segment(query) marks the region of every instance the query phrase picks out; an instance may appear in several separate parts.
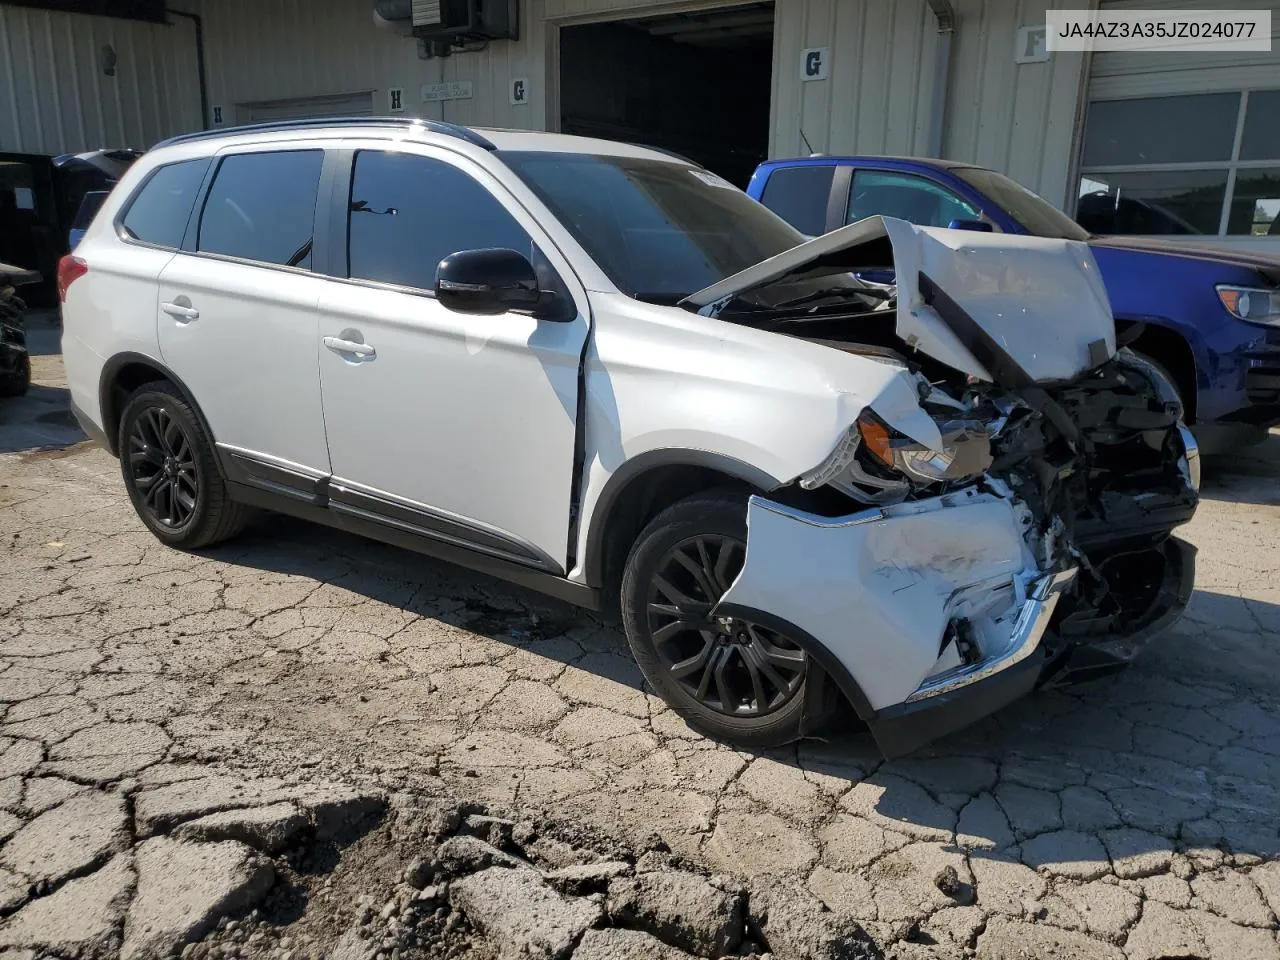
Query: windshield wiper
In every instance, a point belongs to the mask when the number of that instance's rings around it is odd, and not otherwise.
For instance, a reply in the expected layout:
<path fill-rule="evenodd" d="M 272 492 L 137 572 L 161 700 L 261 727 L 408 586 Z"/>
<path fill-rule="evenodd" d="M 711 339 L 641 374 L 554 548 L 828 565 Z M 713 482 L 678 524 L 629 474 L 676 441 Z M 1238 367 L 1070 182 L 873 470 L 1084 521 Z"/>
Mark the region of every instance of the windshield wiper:
<path fill-rule="evenodd" d="M 894 298 L 895 294 L 880 289 L 870 288 L 831 287 L 816 291 L 797 298 L 781 301 L 771 305 L 770 309 L 782 309 L 798 307 L 836 297 L 846 298 L 850 296 L 864 296 L 875 300 L 886 301 Z"/>

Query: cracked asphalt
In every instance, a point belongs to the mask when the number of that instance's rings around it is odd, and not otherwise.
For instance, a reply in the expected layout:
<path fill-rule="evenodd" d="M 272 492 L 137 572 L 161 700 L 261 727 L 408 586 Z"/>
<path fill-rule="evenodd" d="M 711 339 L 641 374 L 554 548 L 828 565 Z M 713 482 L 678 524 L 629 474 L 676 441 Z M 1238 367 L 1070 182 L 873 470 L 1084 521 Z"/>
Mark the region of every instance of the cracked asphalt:
<path fill-rule="evenodd" d="M 1280 439 L 1207 466 L 1203 504 L 1183 535 L 1200 547 L 1197 588 L 1188 616 L 1124 675 L 1089 686 L 1034 696 L 908 759 L 883 763 L 862 731 L 756 756 L 696 736 L 644 686 L 616 626 L 567 606 L 406 552 L 282 518 L 264 518 L 237 542 L 193 555 L 166 549 L 148 534 L 129 507 L 115 460 L 83 440 L 67 415 L 55 326 L 37 319 L 32 332 L 36 384 L 30 397 L 0 402 L 0 833 L 5 839 L 85 785 L 110 786 L 177 762 L 434 784 L 491 802 L 543 809 L 625 838 L 660 836 L 673 850 L 727 874 L 790 881 L 863 924 L 887 954 L 899 956 L 1280 958 L 1280 492 Z"/>

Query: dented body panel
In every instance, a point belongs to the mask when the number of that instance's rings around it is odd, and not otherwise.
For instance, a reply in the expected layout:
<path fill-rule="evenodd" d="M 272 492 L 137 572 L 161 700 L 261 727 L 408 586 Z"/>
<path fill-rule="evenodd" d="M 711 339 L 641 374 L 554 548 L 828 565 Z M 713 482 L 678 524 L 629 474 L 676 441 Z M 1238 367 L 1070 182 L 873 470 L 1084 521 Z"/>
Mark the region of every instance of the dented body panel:
<path fill-rule="evenodd" d="M 726 605 L 772 612 L 822 642 L 854 679 L 870 707 L 876 711 L 910 699 L 930 675 L 962 666 L 946 635 L 949 623 L 961 617 L 975 625 L 987 656 L 994 657 L 1027 638 L 1015 636 L 1019 615 L 1036 584 L 1051 572 L 1038 570 L 1022 535 L 1022 525 L 1011 501 L 971 488 L 961 493 L 828 519 L 753 496 L 748 507 L 748 548 L 744 568 L 722 600 Z"/>
<path fill-rule="evenodd" d="M 600 323 L 589 345 L 584 366 L 586 423 L 584 439 L 583 516 L 596 518 L 607 486 L 625 465 L 660 456 L 671 462 L 712 465 L 766 490 L 787 484 L 819 464 L 864 409 L 869 407 L 895 428 L 936 450 L 942 442 L 938 426 L 920 407 L 917 383 L 904 367 L 752 328 L 615 295 L 595 295 L 602 309 L 608 310 L 608 323 Z M 579 527 L 576 555 L 584 561 L 569 578 L 583 580 L 593 549 L 591 524 Z"/>
<path fill-rule="evenodd" d="M 1071 378 L 1110 358 L 1115 352 L 1115 326 L 1107 294 L 1087 244 L 1074 241 L 922 227 L 894 218 L 876 216 L 854 223 L 805 243 L 691 295 L 686 302 L 714 315 L 720 305 L 747 291 L 786 277 L 892 265 L 900 278 L 928 276 L 973 317 L 1034 381 L 1053 381 Z M 987 381 L 992 375 L 921 296 L 916 284 L 902 284 L 897 305 L 897 333 L 908 345 L 960 371 Z M 885 239 L 891 246 L 891 263 L 885 263 Z"/>

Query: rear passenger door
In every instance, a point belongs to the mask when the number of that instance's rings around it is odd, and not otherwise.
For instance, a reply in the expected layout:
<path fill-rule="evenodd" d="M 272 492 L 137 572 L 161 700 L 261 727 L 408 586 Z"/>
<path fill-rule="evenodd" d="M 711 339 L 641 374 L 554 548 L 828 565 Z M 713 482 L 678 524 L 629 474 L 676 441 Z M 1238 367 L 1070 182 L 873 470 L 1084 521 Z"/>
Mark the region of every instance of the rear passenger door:
<path fill-rule="evenodd" d="M 283 492 L 307 493 L 328 470 L 317 360 L 317 304 L 325 281 L 312 272 L 317 200 L 325 155 L 322 149 L 239 148 L 229 148 L 215 157 L 203 205 L 192 218 L 182 246 L 159 276 L 158 339 L 164 361 L 191 391 L 208 422 L 222 456 L 236 463 L 236 473 Z"/>

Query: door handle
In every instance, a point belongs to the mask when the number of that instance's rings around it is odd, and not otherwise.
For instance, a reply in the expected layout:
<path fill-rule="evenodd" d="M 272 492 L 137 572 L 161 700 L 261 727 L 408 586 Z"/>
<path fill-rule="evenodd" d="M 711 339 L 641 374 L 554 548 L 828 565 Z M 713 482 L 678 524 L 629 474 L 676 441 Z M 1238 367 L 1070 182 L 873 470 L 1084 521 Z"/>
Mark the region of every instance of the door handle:
<path fill-rule="evenodd" d="M 163 312 L 185 323 L 196 320 L 200 317 L 200 312 L 192 307 L 186 298 L 182 297 L 173 302 L 164 302 L 160 305 Z"/>
<path fill-rule="evenodd" d="M 327 336 L 322 339 L 325 347 L 338 353 L 349 354 L 365 358 L 370 358 L 376 355 L 375 349 L 371 345 L 335 337 Z"/>

